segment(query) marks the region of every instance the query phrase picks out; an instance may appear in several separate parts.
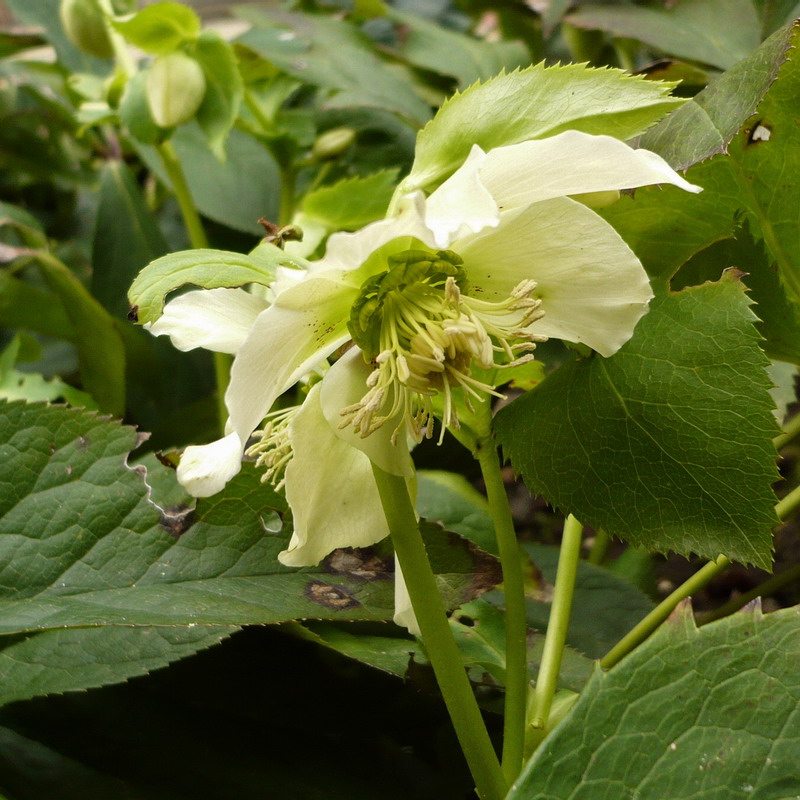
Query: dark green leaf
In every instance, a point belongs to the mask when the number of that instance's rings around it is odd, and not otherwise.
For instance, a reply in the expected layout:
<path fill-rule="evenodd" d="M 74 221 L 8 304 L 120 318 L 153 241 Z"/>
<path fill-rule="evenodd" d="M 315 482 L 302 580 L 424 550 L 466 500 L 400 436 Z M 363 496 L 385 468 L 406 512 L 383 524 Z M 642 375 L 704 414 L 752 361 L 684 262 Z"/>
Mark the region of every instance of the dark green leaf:
<path fill-rule="evenodd" d="M 135 431 L 81 411 L 10 403 L 0 419 L 0 634 L 25 633 L 62 628 L 165 625 L 170 626 L 264 624 L 303 618 L 388 620 L 394 615 L 393 558 L 375 550 L 335 550 L 320 566 L 296 570 L 281 566 L 276 557 L 291 537 L 284 500 L 263 484 L 251 463 L 216 497 L 199 501 L 195 514 L 184 508 L 167 513 L 149 503 L 141 472 L 126 468 L 125 460 L 136 439 Z M 452 608 L 493 586 L 500 574 L 495 560 L 430 523 L 424 527 L 432 560 L 443 593 Z"/>
<path fill-rule="evenodd" d="M 772 438 L 776 433 L 764 358 L 742 283 L 729 273 L 719 284 L 708 284 L 655 300 L 630 341 L 611 359 L 596 357 L 568 362 L 532 391 L 497 413 L 497 431 L 504 450 L 530 487 L 554 505 L 615 536 L 655 550 L 695 553 L 713 559 L 723 552 L 731 558 L 769 568 L 771 561 L 771 529 L 776 522 L 771 484 L 776 478 Z"/>
<path fill-rule="evenodd" d="M 788 27 L 777 32 L 746 59 L 737 64 L 687 103 L 645 134 L 641 141 L 641 146 L 659 153 L 676 169 L 684 169 L 715 154 L 726 152 L 728 145 L 754 113 L 766 95 L 796 42 L 796 31 Z"/>
<path fill-rule="evenodd" d="M 120 101 L 119 112 L 120 121 L 135 139 L 144 144 L 154 144 L 162 140 L 169 133 L 158 126 L 153 119 L 148 100 L 146 87 L 147 79 L 147 71 L 143 70 L 134 75 L 127 83 Z"/>
<path fill-rule="evenodd" d="M 133 676 L 142 675 L 214 645 L 235 631 L 237 627 L 143 627 L 110 626 L 82 629 L 51 630 L 20 637 L 0 637 L 0 704 L 49 694 L 86 689 L 119 682 Z"/>
<path fill-rule="evenodd" d="M 204 133 L 196 123 L 181 126 L 170 139 L 184 169 L 192 197 L 199 211 L 205 216 L 224 225 L 256 236 L 264 233 L 257 221 L 262 217 L 276 220 L 279 206 L 280 178 L 277 164 L 266 148 L 253 137 L 237 129 L 231 131 L 225 144 L 225 158 L 223 162 L 212 151 Z M 169 181 L 162 167 L 159 157 L 153 148 L 141 145 L 139 151 L 148 166 L 169 186 Z"/>
<path fill-rule="evenodd" d="M 508 800 L 585 798 L 595 800 L 620 800 L 624 798 L 650 798 L 736 800 L 792 798 L 800 792 L 795 753 L 800 737 L 800 674 L 795 667 L 800 654 L 800 628 L 797 609 L 787 609 L 763 616 L 758 608 L 697 629 L 688 606 L 683 608 L 609 674 L 597 671 L 568 718 L 541 744 L 508 796 Z"/>
<path fill-rule="evenodd" d="M 638 39 L 668 54 L 726 69 L 745 57 L 760 44 L 759 22 L 752 0 L 726 0 L 722 15 L 718 0 L 678 0 L 665 9 L 640 7 L 632 5 L 611 7 L 607 6 L 584 5 L 566 18 L 569 23 L 583 28 L 604 30 L 616 36 Z"/>
<path fill-rule="evenodd" d="M 114 27 L 132 44 L 144 51 L 156 55 L 168 53 L 178 48 L 183 42 L 196 40 L 201 30 L 201 21 L 195 12 L 185 4 L 176 2 L 159 2 L 144 8 L 129 20 L 113 22 Z"/>
<path fill-rule="evenodd" d="M 75 339 L 75 330 L 67 315 L 61 302 L 57 295 L 37 288 L 10 274 L 5 270 L 0 270 L 0 325 L 8 328 L 32 330 L 47 335 L 71 340 Z"/>
<path fill-rule="evenodd" d="M 30 33 L 22 32 L 18 33 L 3 31 L 0 34 L 0 58 L 6 58 L 17 54 L 29 49 L 42 46 L 46 43 L 46 39 L 35 33 Z"/>
<path fill-rule="evenodd" d="M 126 295 L 129 286 L 140 270 L 151 261 L 167 252 L 168 246 L 136 183 L 127 166 L 122 161 L 107 161 L 102 169 L 99 204 L 97 211 L 92 252 L 92 293 L 113 315 L 124 318 L 128 310 Z"/>

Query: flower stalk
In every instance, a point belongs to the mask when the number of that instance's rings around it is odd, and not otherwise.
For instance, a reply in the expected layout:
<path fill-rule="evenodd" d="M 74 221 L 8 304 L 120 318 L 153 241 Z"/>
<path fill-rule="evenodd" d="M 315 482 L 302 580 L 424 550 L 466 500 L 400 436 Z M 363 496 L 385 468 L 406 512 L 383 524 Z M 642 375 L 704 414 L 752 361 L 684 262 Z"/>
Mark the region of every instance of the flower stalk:
<path fill-rule="evenodd" d="M 503 481 L 495 441 L 489 436 L 478 441 L 475 454 L 480 466 L 486 489 L 488 503 L 498 545 L 503 577 L 505 605 L 505 623 L 506 665 L 502 767 L 506 779 L 510 784 L 517 778 L 523 764 L 528 686 L 527 665 L 527 621 L 523 573 L 520 550 Z M 487 410 L 489 403 L 483 403 Z"/>
<path fill-rule="evenodd" d="M 580 553 L 583 525 L 571 515 L 565 521 L 553 598 L 539 673 L 537 677 L 533 701 L 533 709 L 531 725 L 535 729 L 546 729 L 556 689 L 563 651 L 565 646 L 574 592 L 578 564 L 580 559 Z"/>
<path fill-rule="evenodd" d="M 420 533 L 416 516 L 404 478 L 390 474 L 373 465 L 374 476 L 399 563 L 401 567 L 424 643 L 450 716 L 481 800 L 502 800 L 508 787 L 487 731 L 446 616 L 445 611 Z"/>

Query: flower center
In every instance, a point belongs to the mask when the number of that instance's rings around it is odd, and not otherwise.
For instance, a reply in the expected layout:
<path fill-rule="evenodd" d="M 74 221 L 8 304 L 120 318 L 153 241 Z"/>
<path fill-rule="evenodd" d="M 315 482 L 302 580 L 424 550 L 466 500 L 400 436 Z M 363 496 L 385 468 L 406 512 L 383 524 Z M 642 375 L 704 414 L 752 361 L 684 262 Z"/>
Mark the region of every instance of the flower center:
<path fill-rule="evenodd" d="M 409 250 L 388 258 L 388 269 L 366 280 L 351 313 L 348 329 L 367 361 L 376 367 L 367 380 L 368 391 L 358 403 L 343 409 L 343 426 L 350 425 L 365 438 L 388 420 L 399 419 L 394 432 L 395 438 L 405 422 L 406 431 L 417 441 L 432 435 L 432 418 L 436 412 L 442 419 L 442 430 L 459 425 L 453 392 L 460 389 L 468 409 L 472 398 L 482 402 L 490 394 L 498 396 L 495 387 L 472 376 L 473 365 L 485 370 L 513 366 L 529 361 L 536 342 L 546 339 L 529 331 L 529 326 L 543 315 L 541 301 L 531 296 L 537 284 L 532 280 L 521 281 L 504 301 L 491 302 L 468 296 L 464 261 L 451 251 Z M 434 406 L 440 396 L 442 407 Z"/>

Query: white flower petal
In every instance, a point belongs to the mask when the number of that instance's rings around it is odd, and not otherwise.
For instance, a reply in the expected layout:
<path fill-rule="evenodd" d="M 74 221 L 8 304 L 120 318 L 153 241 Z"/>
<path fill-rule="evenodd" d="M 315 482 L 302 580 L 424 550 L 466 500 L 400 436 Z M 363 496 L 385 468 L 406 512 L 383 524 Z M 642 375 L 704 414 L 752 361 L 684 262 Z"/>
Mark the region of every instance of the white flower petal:
<path fill-rule="evenodd" d="M 369 436 L 363 438 L 353 430 L 352 426 L 340 427 L 342 422 L 341 409 L 359 402 L 367 391 L 366 379 L 373 370 L 364 361 L 361 351 L 354 346 L 329 369 L 322 383 L 321 402 L 323 412 L 332 429 L 339 438 L 366 454 L 372 462 L 388 473 L 408 477 L 413 476 L 413 466 L 407 445 L 404 429 L 399 434 L 397 444 L 393 445 L 391 439 L 393 432 L 400 420 L 390 420 Z"/>
<path fill-rule="evenodd" d="M 221 491 L 229 480 L 240 471 L 243 448 L 242 442 L 236 433 L 231 433 L 222 439 L 206 445 L 187 447 L 183 452 L 177 471 L 178 481 L 195 497 L 208 497 Z"/>
<path fill-rule="evenodd" d="M 394 621 L 397 625 L 404 627 L 414 636 L 421 637 L 421 633 L 418 622 L 414 613 L 406 583 L 404 579 L 399 561 L 395 557 L 395 589 L 394 602 L 395 606 Z"/>
<path fill-rule="evenodd" d="M 646 312 L 652 293 L 647 276 L 638 259 L 613 228 L 594 212 L 570 198 L 559 198 L 501 214 L 500 226 L 496 229 L 455 243 L 454 248 L 464 259 L 470 283 L 469 294 L 489 300 L 504 299 L 521 280 L 532 278 L 538 282 L 534 295 L 542 299 L 543 318 L 534 323 L 533 331 L 548 336 L 586 344 L 605 356 L 613 354 L 629 339 L 637 322 Z"/>
<path fill-rule="evenodd" d="M 303 405 L 289 425 L 293 454 L 285 473 L 286 498 L 293 512 L 294 532 L 287 549 L 279 554 L 280 563 L 290 566 L 310 566 L 318 563 L 333 550 L 342 547 L 366 547 L 386 537 L 389 532 L 368 457 L 335 435 L 322 412 L 320 401 L 321 384 L 317 384 L 311 390 Z"/>
<path fill-rule="evenodd" d="M 185 351 L 200 347 L 217 352 L 235 354 L 246 338 L 257 317 L 268 305 L 267 301 L 242 289 L 217 288 L 208 290 L 195 290 L 179 296 L 166 304 L 163 314 L 156 322 L 144 326 L 155 336 L 168 335 L 176 348 Z"/>
<path fill-rule="evenodd" d="M 494 197 L 501 209 L 508 209 L 557 197 L 610 190 L 630 189 L 647 185 L 670 183 L 690 192 L 700 192 L 702 188 L 689 183 L 680 176 L 659 156 L 647 150 L 635 150 L 613 137 L 592 135 L 576 131 L 566 131 L 555 136 L 494 149 L 488 153 L 480 171 L 481 180 Z"/>
<path fill-rule="evenodd" d="M 482 181 L 480 175 L 480 169 L 487 156 L 479 146 L 474 145 L 466 161 L 453 175 L 431 194 L 427 201 L 425 211 L 425 222 L 433 233 L 437 247 L 448 248 L 453 241 L 470 233 L 477 233 L 488 227 L 496 227 L 499 222 L 499 213 L 497 203 Z"/>
<path fill-rule="evenodd" d="M 231 371 L 231 378 L 225 398 L 233 428 L 244 442 L 261 421 L 277 398 L 322 360 L 349 339 L 346 324 L 354 297 L 352 289 L 323 280 L 311 278 L 284 291 L 276 300 L 276 304 L 265 310 L 257 319 L 248 337 L 239 350 Z M 302 308 L 287 308 L 280 304 L 286 298 L 291 299 L 294 295 Z"/>

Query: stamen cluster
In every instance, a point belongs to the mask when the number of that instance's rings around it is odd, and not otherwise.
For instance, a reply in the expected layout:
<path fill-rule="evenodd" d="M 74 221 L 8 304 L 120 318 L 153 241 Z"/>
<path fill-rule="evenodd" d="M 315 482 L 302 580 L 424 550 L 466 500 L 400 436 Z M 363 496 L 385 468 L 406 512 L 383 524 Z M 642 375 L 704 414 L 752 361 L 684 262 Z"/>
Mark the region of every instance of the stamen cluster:
<path fill-rule="evenodd" d="M 536 342 L 545 340 L 528 329 L 543 313 L 540 300 L 533 297 L 537 282 L 524 279 L 505 300 L 493 303 L 466 294 L 466 275 L 460 257 L 450 251 L 411 250 L 389 258 L 389 270 L 367 280 L 351 313 L 350 332 L 374 368 L 367 381 L 367 392 L 359 402 L 344 409 L 342 427 L 350 425 L 365 438 L 391 419 L 395 423 L 394 438 L 403 428 L 417 441 L 432 436 L 435 397 L 441 395 L 443 407 L 439 411 L 443 429 L 459 426 L 453 391 L 461 389 L 468 409 L 472 399 L 483 401 L 487 395 L 500 396 L 493 386 L 472 376 L 474 365 L 484 370 L 513 366 L 529 361 Z"/>
<path fill-rule="evenodd" d="M 261 481 L 272 483 L 276 491 L 280 491 L 285 481 L 285 469 L 292 457 L 292 449 L 289 434 L 289 425 L 295 413 L 299 410 L 301 406 L 294 406 L 272 412 L 264 419 L 263 428 L 253 432 L 253 437 L 258 439 L 246 449 L 245 454 L 256 459 L 256 466 L 266 468 L 264 473 L 261 477 Z"/>

